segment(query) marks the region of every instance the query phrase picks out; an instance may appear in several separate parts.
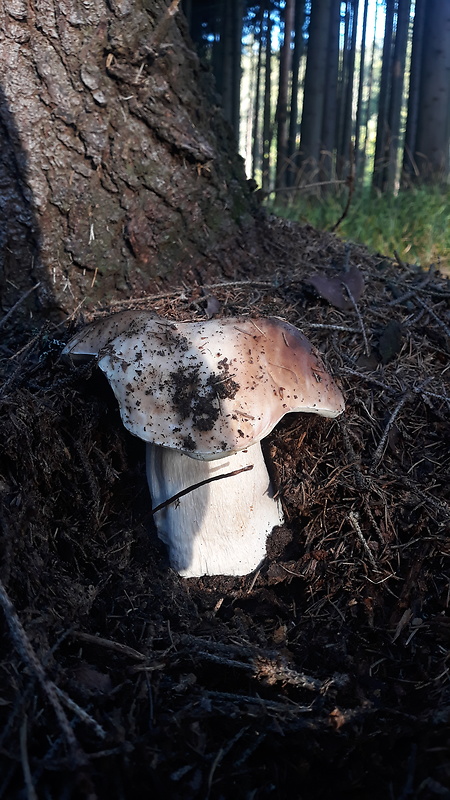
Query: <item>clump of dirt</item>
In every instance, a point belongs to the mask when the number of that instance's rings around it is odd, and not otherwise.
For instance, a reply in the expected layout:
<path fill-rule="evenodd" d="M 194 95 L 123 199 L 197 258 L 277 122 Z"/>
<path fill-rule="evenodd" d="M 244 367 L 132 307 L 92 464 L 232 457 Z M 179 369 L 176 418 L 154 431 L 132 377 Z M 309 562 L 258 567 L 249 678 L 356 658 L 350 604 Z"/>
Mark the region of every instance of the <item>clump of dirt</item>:
<path fill-rule="evenodd" d="M 112 392 L 93 364 L 77 368 L 63 363 L 59 352 L 72 330 L 50 326 L 30 336 L 9 318 L 1 348 L 0 424 L 1 578 L 0 798 L 115 798 L 166 796 L 183 800 L 195 798 L 416 798 L 423 800 L 448 796 L 450 725 L 449 643 L 450 465 L 450 284 L 437 273 L 371 255 L 362 247 L 344 244 L 333 236 L 274 220 L 265 223 L 259 251 L 249 254 L 247 272 L 235 280 L 200 284 L 96 311 L 104 313 L 129 307 L 147 308 L 171 319 L 201 319 L 209 315 L 279 315 L 301 328 L 319 350 L 345 393 L 347 413 L 334 421 L 301 414 L 286 417 L 266 442 L 287 523 L 270 536 L 267 560 L 253 576 L 181 579 L 169 569 L 165 551 L 154 532 L 144 470 L 144 445 L 124 431 Z M 365 293 L 343 310 L 332 307 L 307 282 L 318 270 L 331 278 L 350 268 L 360 271 Z"/>

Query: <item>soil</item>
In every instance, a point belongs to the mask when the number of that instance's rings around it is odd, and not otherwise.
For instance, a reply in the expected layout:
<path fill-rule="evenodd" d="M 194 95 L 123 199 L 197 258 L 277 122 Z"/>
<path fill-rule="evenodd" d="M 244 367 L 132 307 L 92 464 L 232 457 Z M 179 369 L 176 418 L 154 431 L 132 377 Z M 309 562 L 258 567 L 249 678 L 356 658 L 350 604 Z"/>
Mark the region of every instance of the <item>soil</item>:
<path fill-rule="evenodd" d="M 182 579 L 169 568 L 165 549 L 154 533 L 145 474 L 143 444 L 123 430 L 112 392 L 94 365 L 70 366 L 61 359 L 61 348 L 80 321 L 32 330 L 11 313 L 2 325 L 0 409 L 3 446 L 0 455 L 1 530 L 0 797 L 8 800 L 167 797 L 177 799 L 391 798 L 395 800 L 450 798 L 450 685 L 449 676 L 450 432 L 449 423 L 450 283 L 442 275 L 367 252 L 332 235 L 272 219 L 259 221 L 259 237 L 250 246 L 222 243 L 216 259 L 237 268 L 228 280 L 216 280 L 217 265 L 205 263 L 190 285 L 96 310 L 84 318 L 126 308 L 147 308 L 171 319 L 201 319 L 213 315 L 276 315 L 300 327 L 318 349 L 344 392 L 347 412 L 334 421 L 309 415 L 287 415 L 265 442 L 287 523 L 272 533 L 265 562 L 252 576 Z M 319 295 L 307 280 L 319 271 L 331 280 L 351 269 L 361 274 L 365 290 L 339 310 Z"/>

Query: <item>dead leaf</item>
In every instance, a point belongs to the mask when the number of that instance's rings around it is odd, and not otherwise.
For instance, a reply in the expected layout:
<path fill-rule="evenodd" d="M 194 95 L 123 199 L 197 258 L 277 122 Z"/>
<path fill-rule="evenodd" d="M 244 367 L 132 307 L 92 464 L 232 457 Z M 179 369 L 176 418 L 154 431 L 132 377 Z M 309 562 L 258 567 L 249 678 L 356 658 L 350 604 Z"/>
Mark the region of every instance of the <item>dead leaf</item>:
<path fill-rule="evenodd" d="M 339 708 L 335 707 L 335 709 L 330 712 L 329 717 L 330 722 L 335 729 L 339 730 L 347 721 L 345 716 Z"/>
<path fill-rule="evenodd" d="M 75 669 L 73 674 L 76 681 L 90 691 L 99 692 L 109 692 L 112 688 L 112 683 L 109 675 L 99 671 L 94 667 L 83 663 Z"/>
<path fill-rule="evenodd" d="M 382 332 L 379 340 L 378 347 L 381 357 L 382 363 L 386 364 L 394 358 L 401 350 L 403 345 L 404 333 L 403 327 L 399 322 L 392 320 L 385 327 Z"/>
<path fill-rule="evenodd" d="M 306 279 L 305 282 L 312 286 L 323 299 L 327 300 L 330 304 L 343 311 L 353 308 L 353 304 L 345 287 L 347 288 L 355 302 L 358 302 L 364 291 L 364 282 L 362 274 L 356 266 L 351 266 L 348 271 L 343 271 L 336 275 L 330 276 L 325 273 L 317 273 Z"/>
<path fill-rule="evenodd" d="M 207 299 L 206 308 L 206 314 L 208 319 L 210 319 L 216 315 L 216 314 L 220 313 L 222 304 L 214 295 L 206 295 L 206 301 Z"/>

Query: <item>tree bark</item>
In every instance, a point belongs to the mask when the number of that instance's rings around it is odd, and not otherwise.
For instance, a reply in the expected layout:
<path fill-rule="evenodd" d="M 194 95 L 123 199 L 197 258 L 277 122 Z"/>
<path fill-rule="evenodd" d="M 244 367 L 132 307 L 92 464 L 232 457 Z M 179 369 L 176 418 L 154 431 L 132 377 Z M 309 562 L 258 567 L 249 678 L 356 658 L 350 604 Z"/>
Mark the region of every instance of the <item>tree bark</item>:
<path fill-rule="evenodd" d="M 405 185 L 409 185 L 412 173 L 417 172 L 414 155 L 416 149 L 417 123 L 419 108 L 420 77 L 421 73 L 425 12 L 427 0 L 416 0 L 415 7 L 409 83 L 407 119 L 404 144 L 403 165 L 403 180 Z"/>
<path fill-rule="evenodd" d="M 153 289 L 157 280 L 179 282 L 224 236 L 235 235 L 250 205 L 241 160 L 237 155 L 231 133 L 213 99 L 210 83 L 193 50 L 176 0 L 90 0 L 40 0 L 37 10 L 24 0 L 5 0 L 0 27 L 0 135 L 1 139 L 0 172 L 2 229 L 0 272 L 1 303 L 5 310 L 26 290 L 39 283 L 35 294 L 38 309 L 58 307 L 69 313 L 82 301 L 90 304 Z"/>
<path fill-rule="evenodd" d="M 368 0 L 364 0 L 364 4 L 362 28 L 360 56 L 359 79 L 355 126 L 355 165 L 357 174 L 361 176 L 359 169 L 360 144 L 361 140 L 361 122 L 362 116 L 363 94 L 365 74 L 366 43 L 367 29 L 368 5 Z"/>
<path fill-rule="evenodd" d="M 294 29 L 295 38 L 294 41 L 294 49 L 292 59 L 292 74 L 291 97 L 289 121 L 288 149 L 289 165 L 287 180 L 289 186 L 294 186 L 296 180 L 298 169 L 298 146 L 297 139 L 299 127 L 299 76 L 301 59 L 304 51 L 303 28 L 305 16 L 305 5 L 304 0 L 296 0 L 295 8 Z"/>
<path fill-rule="evenodd" d="M 271 99 L 271 91 L 272 85 L 271 74 L 272 52 L 271 42 L 272 30 L 272 23 L 270 13 L 270 4 L 269 0 L 265 0 L 266 4 L 265 15 L 265 70 L 264 93 L 263 127 L 262 182 L 262 188 L 264 193 L 268 193 L 270 189 L 270 181 L 271 161 L 270 156 L 272 140 Z"/>
<path fill-rule="evenodd" d="M 394 0 L 387 0 L 386 5 L 386 13 L 382 60 L 382 67 L 380 85 L 377 122 L 377 128 L 373 177 L 373 186 L 381 190 L 383 181 L 383 171 L 386 159 L 386 152 L 385 148 L 388 122 L 387 117 L 388 112 L 390 80 L 392 72 L 392 49 L 393 27 L 395 4 Z"/>
<path fill-rule="evenodd" d="M 418 169 L 418 178 L 422 181 L 440 183 L 447 179 L 449 168 L 449 149 L 450 81 L 450 5 L 446 0 L 428 0 L 425 13 L 420 87 L 417 124 L 417 134 L 415 148 L 415 159 Z"/>
<path fill-rule="evenodd" d="M 394 50 L 387 124 L 387 137 L 385 148 L 387 162 L 384 167 L 382 182 L 382 191 L 394 191 L 397 180 L 397 159 L 400 141 L 400 127 L 403 98 L 403 90 L 410 17 L 411 0 L 398 0 L 397 19 Z"/>
<path fill-rule="evenodd" d="M 359 159 L 358 178 L 364 179 L 367 152 L 367 148 L 369 133 L 369 121 L 371 117 L 372 107 L 374 76 L 376 41 L 376 31 L 378 15 L 378 5 L 376 5 L 375 10 L 374 26 L 371 50 L 370 63 L 367 84 L 368 84 L 367 99 L 364 116 L 364 140 Z"/>
<path fill-rule="evenodd" d="M 321 172 L 320 177 L 321 181 L 331 181 L 335 174 L 336 160 L 337 107 L 339 70 L 339 49 L 341 13 L 340 15 L 341 0 L 331 0 L 330 19 L 327 53 L 326 82 L 325 86 L 321 141 L 322 149 L 320 156 Z"/>
<path fill-rule="evenodd" d="M 284 32 L 283 43 L 280 55 L 280 68 L 278 97 L 276 113 L 277 131 L 277 154 L 276 177 L 276 190 L 284 188 L 287 184 L 286 173 L 287 169 L 288 125 L 288 101 L 289 79 L 292 62 L 292 52 L 291 45 L 294 22 L 295 0 L 286 0 L 284 11 Z"/>
<path fill-rule="evenodd" d="M 353 93 L 354 73 L 356 49 L 356 40 L 359 0 L 357 1 L 347 2 L 347 12 L 349 20 L 349 27 L 345 43 L 343 77 L 343 103 L 341 109 L 342 115 L 340 140 L 338 141 L 337 170 L 338 177 L 342 177 L 349 163 L 352 140 L 353 106 Z"/>
<path fill-rule="evenodd" d="M 311 7 L 311 12 L 308 44 L 301 132 L 300 157 L 304 180 L 308 180 L 317 173 L 321 147 L 321 138 L 326 80 L 326 62 L 331 0 L 315 0 Z"/>

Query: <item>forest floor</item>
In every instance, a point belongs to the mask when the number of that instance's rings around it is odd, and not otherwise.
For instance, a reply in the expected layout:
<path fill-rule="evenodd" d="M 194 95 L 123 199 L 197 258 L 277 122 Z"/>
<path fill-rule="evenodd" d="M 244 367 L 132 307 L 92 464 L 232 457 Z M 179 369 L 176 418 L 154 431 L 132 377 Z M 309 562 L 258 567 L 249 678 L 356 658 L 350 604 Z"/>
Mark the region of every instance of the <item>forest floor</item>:
<path fill-rule="evenodd" d="M 203 267 L 203 281 L 115 307 L 149 308 L 172 319 L 201 319 L 210 314 L 281 316 L 301 328 L 318 348 L 346 396 L 346 414 L 332 421 L 304 414 L 287 416 L 270 435 L 269 447 L 287 524 L 272 533 L 266 561 L 254 574 L 241 578 L 182 579 L 168 568 L 166 552 L 153 531 L 144 465 L 144 445 L 123 430 L 112 393 L 94 368 L 67 366 L 59 356 L 71 326 L 49 326 L 31 335 L 12 314 L 2 326 L 0 406 L 2 441 L 0 460 L 1 523 L 0 790 L 1 800 L 171 798 L 178 800 L 321 798 L 424 800 L 450 798 L 450 424 L 450 282 L 436 272 L 392 261 L 313 229 L 269 218 L 259 223 L 259 236 L 217 254 L 229 277 L 219 280 Z M 307 280 L 321 271 L 320 296 Z"/>

